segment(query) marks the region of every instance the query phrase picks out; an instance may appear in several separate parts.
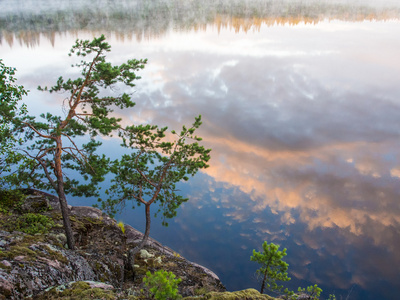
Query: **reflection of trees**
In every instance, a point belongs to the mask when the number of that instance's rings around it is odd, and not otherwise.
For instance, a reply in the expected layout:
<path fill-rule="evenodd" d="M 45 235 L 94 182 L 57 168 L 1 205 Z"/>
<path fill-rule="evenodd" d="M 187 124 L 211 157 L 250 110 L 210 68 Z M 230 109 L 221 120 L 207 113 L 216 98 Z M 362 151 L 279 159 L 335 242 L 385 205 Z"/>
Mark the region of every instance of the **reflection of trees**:
<path fill-rule="evenodd" d="M 194 0 L 117 0 L 113 1 L 103 0 L 91 1 L 87 0 L 77 1 L 72 0 L 38 1 L 32 6 L 24 0 L 0 1 L 0 38 L 12 44 L 15 35 L 20 42 L 32 45 L 38 42 L 40 34 L 46 35 L 50 40 L 54 40 L 54 33 L 80 30 L 113 32 L 123 38 L 135 38 L 139 40 L 162 35 L 170 29 L 179 30 L 198 30 L 204 29 L 208 26 L 215 26 L 219 29 L 224 28 L 230 28 L 239 31 L 257 30 L 262 25 L 286 24 L 295 25 L 302 22 L 307 23 L 316 23 L 325 19 L 335 19 L 347 21 L 378 20 L 386 20 L 392 18 L 400 18 L 400 6 L 396 7 L 374 5 L 372 0 L 361 1 L 339 0 L 334 1 L 324 0 L 207 0 L 200 1 Z"/>

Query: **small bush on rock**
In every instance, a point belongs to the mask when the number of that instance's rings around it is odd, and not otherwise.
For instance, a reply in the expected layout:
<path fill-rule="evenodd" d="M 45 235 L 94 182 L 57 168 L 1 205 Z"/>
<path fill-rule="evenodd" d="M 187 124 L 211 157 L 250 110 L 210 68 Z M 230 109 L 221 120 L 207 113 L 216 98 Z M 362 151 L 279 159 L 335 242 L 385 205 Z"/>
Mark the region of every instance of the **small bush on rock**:
<path fill-rule="evenodd" d="M 307 299 L 312 300 L 316 300 L 320 299 L 320 295 L 322 291 L 322 289 L 317 286 L 319 285 L 316 284 L 312 286 L 308 286 L 307 288 L 303 288 L 299 287 L 298 290 L 298 294 L 302 294 L 307 296 Z M 296 298 L 298 297 L 294 298 L 292 299 L 298 299 Z"/>
<path fill-rule="evenodd" d="M 54 221 L 50 218 L 40 214 L 28 213 L 21 216 L 17 219 L 16 226 L 15 230 L 21 231 L 28 234 L 35 234 L 39 233 L 43 234 L 48 232 L 54 225 Z"/>
<path fill-rule="evenodd" d="M 21 206 L 22 205 L 26 197 L 21 190 L 12 190 L 0 189 L 0 213 L 8 213 L 13 210 L 20 210 Z"/>
<path fill-rule="evenodd" d="M 168 272 L 163 270 L 160 270 L 152 273 L 148 271 L 143 279 L 143 281 L 147 289 L 147 292 L 151 299 L 163 300 L 172 299 L 181 299 L 181 297 L 178 293 L 178 285 L 181 281 L 181 278 L 176 279 L 176 277 L 172 272 Z"/>

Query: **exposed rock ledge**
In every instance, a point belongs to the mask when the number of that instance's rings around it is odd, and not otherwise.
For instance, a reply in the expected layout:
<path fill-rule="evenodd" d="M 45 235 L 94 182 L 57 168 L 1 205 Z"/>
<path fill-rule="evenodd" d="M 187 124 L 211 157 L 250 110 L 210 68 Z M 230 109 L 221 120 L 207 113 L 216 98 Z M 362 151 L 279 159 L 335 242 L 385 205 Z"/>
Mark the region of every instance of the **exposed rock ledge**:
<path fill-rule="evenodd" d="M 69 207 L 77 249 L 73 251 L 66 249 L 66 241 L 57 197 L 35 190 L 29 190 L 26 200 L 17 206 L 11 204 L 9 212 L 0 211 L 0 300 L 5 299 L 145 299 L 140 292 L 143 277 L 146 272 L 161 269 L 172 272 L 182 280 L 179 286 L 179 292 L 186 300 L 203 299 L 275 299 L 266 295 L 262 295 L 253 289 L 235 292 L 226 292 L 217 275 L 205 267 L 189 261 L 150 237 L 145 247 L 145 255 L 138 253 L 135 259 L 136 268 L 134 273 L 126 269 L 127 251 L 141 241 L 143 234 L 127 224 L 123 232 L 114 219 L 94 207 Z M 44 234 L 30 234 L 21 232 L 28 221 L 23 217 L 33 213 L 47 217 L 51 222 L 50 230 Z"/>
<path fill-rule="evenodd" d="M 71 207 L 71 214 L 82 218 L 89 217 L 98 220 L 102 220 L 106 224 L 110 226 L 117 226 L 116 220 L 111 218 L 100 210 L 96 208 L 92 207 L 83 206 L 81 207 Z M 124 224 L 126 243 L 130 249 L 141 241 L 143 237 L 143 233 L 137 230 L 128 224 Z M 158 252 L 168 257 L 174 257 L 181 256 L 168 247 L 167 247 L 150 237 L 149 236 L 146 246 L 150 248 L 154 249 Z M 217 281 L 220 281 L 219 277 L 213 272 L 207 268 L 198 264 L 191 262 L 187 260 L 182 257 L 182 261 L 183 260 L 194 267 L 202 270 L 203 272 Z"/>
<path fill-rule="evenodd" d="M 142 233 L 126 224 L 124 234 L 116 221 L 96 208 L 90 207 L 70 207 L 72 225 L 77 247 L 73 252 L 65 248 L 66 240 L 63 230 L 61 215 L 57 198 L 49 194 L 33 190 L 29 190 L 29 195 L 18 211 L 14 210 L 11 214 L 0 214 L 0 299 L 61 299 L 65 290 L 79 287 L 80 296 L 75 298 L 70 295 L 65 299 L 91 299 L 100 289 L 103 293 L 95 299 L 144 299 L 136 297 L 142 287 L 142 278 L 146 272 L 161 269 L 172 272 L 182 280 L 179 286 L 180 294 L 184 297 L 188 297 L 205 294 L 211 292 L 222 292 L 226 289 L 221 283 L 217 275 L 208 269 L 185 259 L 171 249 L 150 238 L 145 248 L 148 253 L 147 257 L 142 257 L 139 252 L 135 258 L 135 276 L 125 268 L 126 263 L 127 251 L 138 243 L 142 237 Z M 52 219 L 54 224 L 48 233 L 31 235 L 14 230 L 23 213 L 39 213 Z M 89 296 L 85 296 L 84 292 L 89 290 Z"/>
<path fill-rule="evenodd" d="M 58 199 L 50 194 L 30 189 L 26 200 L 16 208 L 12 202 L 9 212 L 0 211 L 0 300 L 5 299 L 146 299 L 139 290 L 143 288 L 142 279 L 146 272 L 161 269 L 172 272 L 182 280 L 178 287 L 180 293 L 186 300 L 219 299 L 248 299 L 275 299 L 252 289 L 235 292 L 226 292 L 217 275 L 207 268 L 187 260 L 169 248 L 150 238 L 145 248 L 146 252 L 135 256 L 135 275 L 125 268 L 127 252 L 141 240 L 143 234 L 127 224 L 123 233 L 116 221 L 96 208 L 88 207 L 70 207 L 72 225 L 76 243 L 76 251 L 67 250 Z M 29 234 L 21 232 L 28 221 L 23 217 L 33 213 L 51 221 L 51 228 L 44 234 Z"/>

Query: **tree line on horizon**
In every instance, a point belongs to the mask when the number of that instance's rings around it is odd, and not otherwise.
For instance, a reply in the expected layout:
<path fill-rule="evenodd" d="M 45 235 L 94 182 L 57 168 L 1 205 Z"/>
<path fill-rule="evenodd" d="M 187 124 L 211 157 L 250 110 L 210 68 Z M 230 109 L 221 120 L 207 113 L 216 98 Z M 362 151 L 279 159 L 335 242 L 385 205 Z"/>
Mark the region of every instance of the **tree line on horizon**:
<path fill-rule="evenodd" d="M 23 5 L 0 12 L 0 36 L 11 46 L 15 38 L 29 46 L 38 43 L 41 33 L 53 42 L 55 33 L 74 32 L 82 29 L 98 32 L 110 31 L 122 38 L 135 38 L 139 40 L 161 36 L 167 33 L 169 29 L 174 28 L 180 31 L 202 30 L 208 27 L 227 28 L 233 29 L 237 32 L 241 31 L 258 30 L 263 23 L 268 26 L 279 25 L 296 25 L 303 22 L 307 24 L 315 24 L 324 20 L 336 20 L 356 22 L 367 20 L 383 21 L 400 18 L 400 7 L 392 5 L 373 5 L 364 1 L 343 3 L 343 1 L 276 1 L 272 0 L 264 1 L 245 1 L 239 0 L 211 1 L 200 1 L 157 0 L 155 1 L 135 1 L 110 3 L 106 1 L 95 6 L 83 2 L 77 6 L 58 5 L 54 2 L 50 5 L 35 7 L 34 11 L 28 6 Z"/>

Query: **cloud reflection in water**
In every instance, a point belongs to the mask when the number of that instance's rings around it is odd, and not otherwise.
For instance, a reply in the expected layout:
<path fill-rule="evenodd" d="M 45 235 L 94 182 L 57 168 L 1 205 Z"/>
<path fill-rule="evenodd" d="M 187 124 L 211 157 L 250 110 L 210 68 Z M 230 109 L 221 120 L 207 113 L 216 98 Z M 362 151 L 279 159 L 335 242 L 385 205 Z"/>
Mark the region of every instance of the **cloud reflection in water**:
<path fill-rule="evenodd" d="M 340 23 L 330 24 L 331 31 L 324 30 L 328 25 L 290 29 L 283 27 L 263 30 L 252 45 L 252 35 L 242 36 L 243 41 L 225 45 L 227 49 L 233 49 L 230 54 L 211 47 L 206 51 L 192 46 L 179 53 L 180 43 L 175 44 L 176 51 L 167 52 L 168 59 L 159 75 L 164 79 L 163 89 L 139 94 L 147 105 L 156 98 L 157 106 L 167 103 L 155 118 L 171 124 L 175 123 L 174 118 L 188 122 L 193 113 L 201 112 L 205 118 L 204 137 L 213 149 L 213 159 L 207 173 L 217 183 L 228 184 L 236 192 L 218 202 L 225 211 L 221 216 L 225 222 L 222 232 L 229 232 L 231 224 L 252 223 L 259 241 L 264 239 L 281 241 L 293 252 L 300 250 L 291 260 L 295 277 L 323 284 L 331 281 L 337 288 L 350 291 L 355 284 L 367 289 L 373 286 L 384 297 L 392 298 L 384 290 L 393 290 L 399 278 L 397 271 L 400 263 L 397 251 L 399 247 L 400 215 L 398 179 L 400 139 L 398 129 L 400 124 L 399 87 L 395 80 L 400 77 L 400 68 L 394 52 L 400 44 L 389 37 L 399 31 L 391 24 L 348 24 Z M 284 224 L 277 234 L 271 233 L 271 213 L 277 216 L 272 220 Z M 311 261 L 309 265 L 299 267 L 299 262 L 305 262 L 305 257 Z M 376 28 L 381 28 L 380 34 L 371 38 Z M 289 55 L 273 55 L 282 49 Z M 218 37 L 221 43 L 225 42 L 223 35 Z M 248 195 L 247 199 L 235 193 Z M 159 52 L 152 58 L 158 60 Z M 262 43 L 264 36 L 269 43 Z M 213 199 L 220 197 L 210 193 Z M 252 233 L 251 240 L 257 239 Z M 248 248 L 244 242 L 242 248 Z M 315 267 L 320 263 L 322 268 Z"/>
<path fill-rule="evenodd" d="M 172 230 L 162 234 L 164 239 L 177 244 L 173 247 L 216 271 L 231 289 L 247 287 L 253 281 L 242 278 L 253 273 L 255 268 L 248 261 L 252 249 L 259 247 L 264 239 L 280 243 L 289 249 L 289 261 L 294 279 L 312 282 L 346 291 L 359 284 L 364 290 L 376 290 L 362 299 L 374 299 L 381 293 L 390 300 L 392 294 L 384 294 L 385 289 L 398 294 L 400 258 L 396 250 L 400 248 L 399 162 L 400 136 L 400 87 L 397 82 L 400 77 L 400 61 L 397 53 L 400 46 L 398 21 L 350 23 L 334 21 L 310 25 L 261 27 L 258 33 L 235 33 L 229 30 L 182 33 L 172 33 L 167 37 L 142 42 L 128 41 L 121 43 L 111 35 L 110 40 L 114 50 L 110 57 L 116 60 L 149 57 L 149 65 L 140 75 L 144 78 L 137 84 L 135 115 L 119 112 L 128 122 L 152 122 L 177 128 L 183 123 L 189 124 L 197 114 L 203 114 L 204 124 L 200 133 L 209 147 L 213 148 L 211 166 L 188 187 L 182 187 L 192 199 L 180 211 Z M 61 71 L 47 68 L 40 71 L 43 78 L 57 78 Z M 32 83 L 33 87 L 38 84 L 31 74 L 24 74 L 21 79 Z M 13 60 L 13 51 L 8 51 L 5 58 Z M 233 249 L 241 249 L 226 254 L 227 245 Z M 236 270 L 233 261 L 240 263 L 240 270 Z M 362 298 L 363 292 L 358 290 L 358 298 Z"/>

